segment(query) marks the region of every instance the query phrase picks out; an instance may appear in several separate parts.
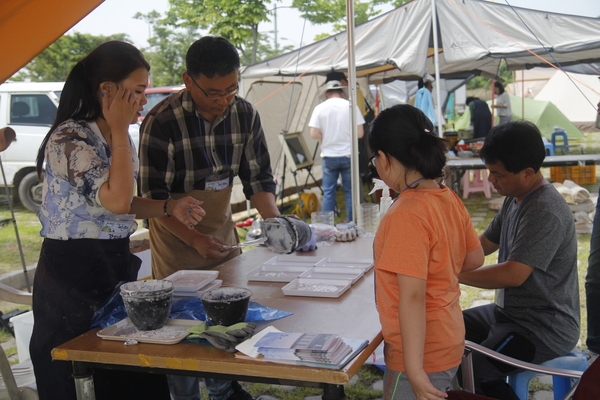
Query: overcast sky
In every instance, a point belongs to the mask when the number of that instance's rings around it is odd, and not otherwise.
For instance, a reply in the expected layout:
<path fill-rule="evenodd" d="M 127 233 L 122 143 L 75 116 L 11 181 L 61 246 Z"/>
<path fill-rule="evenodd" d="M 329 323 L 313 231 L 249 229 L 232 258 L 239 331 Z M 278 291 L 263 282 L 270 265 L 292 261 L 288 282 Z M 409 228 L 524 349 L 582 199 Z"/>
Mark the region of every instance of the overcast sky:
<path fill-rule="evenodd" d="M 137 12 L 147 13 L 153 10 L 163 13 L 168 9 L 168 0 L 106 0 L 68 32 L 75 31 L 97 35 L 108 35 L 116 33 L 127 33 L 137 47 L 145 47 L 150 34 L 149 25 L 140 20 L 132 19 Z M 307 21 L 306 25 L 296 9 L 285 8 L 291 4 L 291 0 L 284 0 L 278 3 L 277 20 L 278 41 L 280 46 L 289 45 L 296 47 L 312 43 L 316 34 L 330 31 L 327 26 L 312 26 Z M 495 3 L 508 4 L 515 6 L 564 13 L 594 17 L 600 17 L 600 0 L 507 0 L 496 0 Z M 260 24 L 259 30 L 263 33 L 273 34 L 274 28 L 274 22 Z"/>

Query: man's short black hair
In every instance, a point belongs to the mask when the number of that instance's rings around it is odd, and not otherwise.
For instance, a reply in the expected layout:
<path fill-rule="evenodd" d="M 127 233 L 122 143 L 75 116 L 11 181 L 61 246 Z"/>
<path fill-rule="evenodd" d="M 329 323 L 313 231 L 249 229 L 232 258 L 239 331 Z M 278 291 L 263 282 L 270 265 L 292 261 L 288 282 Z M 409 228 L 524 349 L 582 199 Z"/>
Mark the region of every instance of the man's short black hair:
<path fill-rule="evenodd" d="M 186 55 L 186 67 L 187 71 L 192 77 L 196 78 L 201 74 L 212 79 L 215 75 L 220 76 L 225 76 L 238 71 L 240 66 L 240 59 L 236 48 L 228 41 L 221 37 L 205 36 L 192 44 L 189 48 Z"/>
<path fill-rule="evenodd" d="M 501 161 L 506 171 L 517 174 L 527 168 L 531 168 L 537 173 L 541 167 L 546 156 L 546 152 L 543 140 L 540 132 L 536 125 L 528 121 L 515 121 L 496 126 L 490 130 L 485 139 L 484 144 L 480 152 L 480 158 L 487 164 L 495 164 Z"/>

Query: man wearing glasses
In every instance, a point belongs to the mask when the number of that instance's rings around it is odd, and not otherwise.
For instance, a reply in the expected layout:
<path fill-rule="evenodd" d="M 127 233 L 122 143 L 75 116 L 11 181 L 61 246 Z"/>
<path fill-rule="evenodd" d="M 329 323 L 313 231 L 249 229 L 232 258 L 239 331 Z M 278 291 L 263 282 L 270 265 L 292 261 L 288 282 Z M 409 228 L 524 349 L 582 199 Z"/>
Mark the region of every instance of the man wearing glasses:
<path fill-rule="evenodd" d="M 275 202 L 275 188 L 266 141 L 257 110 L 249 103 L 236 95 L 239 89 L 238 82 L 239 56 L 234 46 L 223 38 L 205 36 L 191 45 L 186 56 L 186 72 L 182 73 L 185 89 L 168 97 L 149 111 L 142 124 L 140 138 L 140 192 L 143 197 L 167 200 L 190 195 L 202 201 L 206 216 L 193 230 L 167 215 L 150 222 L 149 232 L 152 251 L 152 273 L 154 279 L 162 279 L 179 270 L 210 269 L 239 254 L 239 249 L 232 251 L 230 246 L 239 242 L 231 214 L 230 202 L 234 175 L 239 177 L 243 184 L 245 195 L 265 220 L 280 215 Z M 205 379 L 211 400 L 249 400 L 253 398 L 236 382 L 211 379 Z M 174 400 L 200 400 L 198 379 L 192 377 L 168 376 Z"/>

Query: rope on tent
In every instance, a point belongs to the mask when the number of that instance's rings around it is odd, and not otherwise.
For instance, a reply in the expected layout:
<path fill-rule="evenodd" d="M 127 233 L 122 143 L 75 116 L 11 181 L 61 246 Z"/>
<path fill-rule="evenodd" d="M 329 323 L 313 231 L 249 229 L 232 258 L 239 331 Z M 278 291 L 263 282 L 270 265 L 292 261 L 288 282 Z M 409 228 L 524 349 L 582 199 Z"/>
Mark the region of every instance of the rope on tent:
<path fill-rule="evenodd" d="M 508 0 L 505 0 L 506 3 L 511 9 L 523 24 L 529 31 L 537 41 L 541 45 L 561 71 L 562 71 L 581 94 L 595 110 L 597 109 L 595 104 L 592 103 L 585 95 L 579 86 L 576 85 L 572 78 L 563 68 L 561 64 L 557 61 L 553 55 L 541 41 L 538 37 L 533 31 L 521 17 L 511 4 L 509 4 Z M 586 87 L 588 86 L 584 84 Z"/>
<path fill-rule="evenodd" d="M 513 11 L 538 42 L 556 63 L 558 66 L 540 56 L 520 43 L 494 27 L 477 15 L 470 12 L 460 4 L 453 0 L 448 0 L 454 5 L 462 10 L 471 17 L 476 20 L 477 20 L 498 34 L 502 36 L 507 40 L 519 46 L 524 50 L 540 60 L 549 66 L 566 74 L 581 93 L 581 89 L 574 83 L 572 78 L 560 65 L 556 60 L 551 53 L 524 21 L 516 11 L 513 6 L 508 3 L 508 0 L 505 0 L 506 3 Z M 588 101 L 595 111 L 597 110 L 596 105 L 594 104 L 582 93 L 584 97 Z M 595 92 L 595 90 L 582 82 L 578 81 L 582 85 Z"/>

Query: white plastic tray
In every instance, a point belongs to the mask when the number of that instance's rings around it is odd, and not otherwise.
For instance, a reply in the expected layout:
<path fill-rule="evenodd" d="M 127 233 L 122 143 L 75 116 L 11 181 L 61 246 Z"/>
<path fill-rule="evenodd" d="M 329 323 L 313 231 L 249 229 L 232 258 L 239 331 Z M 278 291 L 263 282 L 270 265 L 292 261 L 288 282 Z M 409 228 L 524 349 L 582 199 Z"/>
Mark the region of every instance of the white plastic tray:
<path fill-rule="evenodd" d="M 310 267 L 315 266 L 317 262 L 323 260 L 323 257 L 313 256 L 282 255 L 281 255 L 280 256 L 276 256 L 264 262 L 263 265 L 289 266 L 299 266 Z"/>
<path fill-rule="evenodd" d="M 143 331 L 139 331 L 128 318 L 127 318 L 116 323 L 97 332 L 97 335 L 103 339 L 110 340 L 125 341 L 129 339 L 133 339 L 140 343 L 167 344 L 177 344 L 189 335 L 187 329 L 194 326 L 199 325 L 202 321 L 177 319 L 168 319 L 163 327 L 157 330 Z"/>
<path fill-rule="evenodd" d="M 282 290 L 285 295 L 313 297 L 322 297 L 335 298 L 339 297 L 351 287 L 351 280 L 320 279 L 304 278 L 297 278 L 292 281 L 283 287 Z"/>
<path fill-rule="evenodd" d="M 249 272 L 246 276 L 249 281 L 259 281 L 282 282 L 289 282 L 298 277 L 311 266 L 298 266 L 262 265 Z"/>
<path fill-rule="evenodd" d="M 219 288 L 222 285 L 223 281 L 218 279 L 216 279 L 211 282 L 197 291 L 193 292 L 181 291 L 183 292 L 175 291 L 173 293 L 173 297 L 175 298 L 194 297 L 199 297 L 206 291 Z"/>
<path fill-rule="evenodd" d="M 301 278 L 326 279 L 338 279 L 350 280 L 353 284 L 364 275 L 365 270 L 361 268 L 355 267 L 311 267 L 299 276 Z"/>
<path fill-rule="evenodd" d="M 218 271 L 210 270 L 180 270 L 165 278 L 173 283 L 175 292 L 195 292 L 216 279 L 218 275 Z"/>
<path fill-rule="evenodd" d="M 316 263 L 315 266 L 320 267 L 355 267 L 362 268 L 366 272 L 373 267 L 373 259 L 364 259 L 344 258 L 336 257 L 334 258 L 325 258 Z"/>

